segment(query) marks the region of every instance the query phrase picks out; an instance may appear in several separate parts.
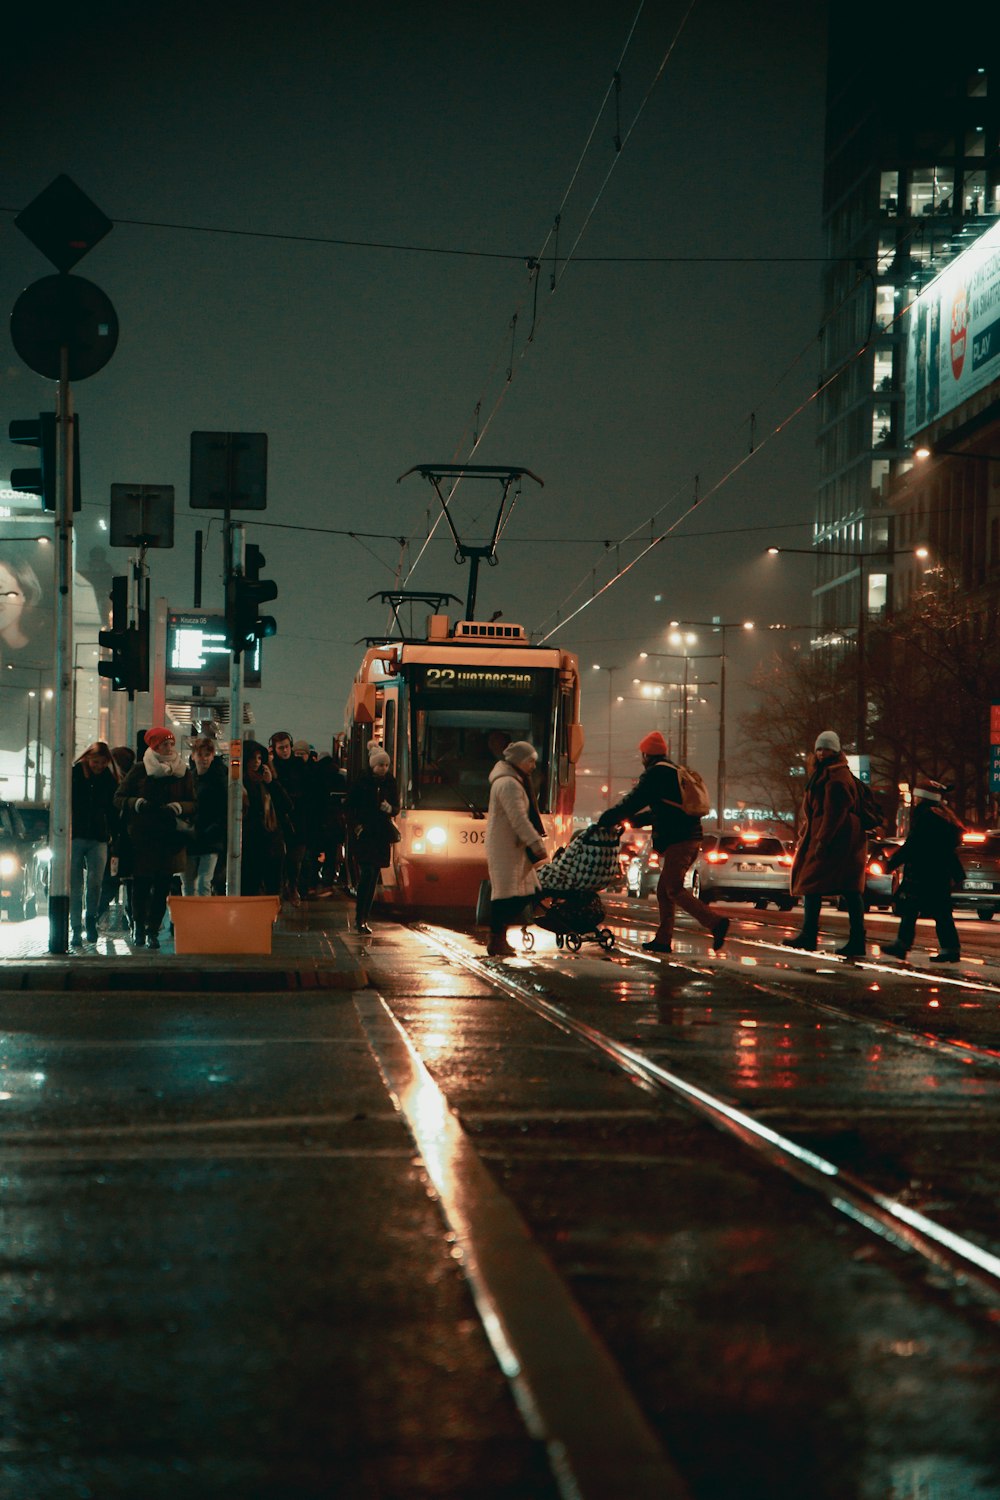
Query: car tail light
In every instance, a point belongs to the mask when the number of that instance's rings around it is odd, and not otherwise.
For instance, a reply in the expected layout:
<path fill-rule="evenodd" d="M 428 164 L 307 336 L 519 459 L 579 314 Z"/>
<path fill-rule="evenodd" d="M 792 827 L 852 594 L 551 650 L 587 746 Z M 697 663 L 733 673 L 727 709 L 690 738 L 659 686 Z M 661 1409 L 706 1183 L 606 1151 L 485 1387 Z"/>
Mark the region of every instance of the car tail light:
<path fill-rule="evenodd" d="M 722 863 L 727 861 L 729 857 L 727 852 L 713 850 L 708 852 L 706 855 L 707 862 L 714 864 Z"/>
<path fill-rule="evenodd" d="M 870 862 L 868 867 L 869 873 L 874 876 L 880 876 L 884 874 L 885 870 L 882 864 L 876 860 Z"/>
<path fill-rule="evenodd" d="M 793 856 L 787 854 L 783 854 L 778 857 L 778 863 L 790 867 L 794 864 L 794 860 Z"/>
<path fill-rule="evenodd" d="M 648 858 L 647 863 L 647 868 L 659 868 L 660 864 L 659 855 L 656 853 L 651 853 Z"/>
<path fill-rule="evenodd" d="M 986 833 L 967 832 L 962 835 L 962 842 L 965 844 L 975 844 L 977 845 L 986 843 Z"/>

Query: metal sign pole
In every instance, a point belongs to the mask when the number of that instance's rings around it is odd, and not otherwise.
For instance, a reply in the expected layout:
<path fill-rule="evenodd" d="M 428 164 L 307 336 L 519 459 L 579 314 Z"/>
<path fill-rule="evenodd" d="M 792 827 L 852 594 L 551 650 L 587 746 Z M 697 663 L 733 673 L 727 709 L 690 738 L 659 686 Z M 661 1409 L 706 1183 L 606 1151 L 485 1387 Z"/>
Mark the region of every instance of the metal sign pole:
<path fill-rule="evenodd" d="M 242 765 L 242 723 L 243 655 L 234 652 L 230 661 L 230 776 L 228 788 L 228 828 L 226 882 L 227 895 L 239 896 L 241 891 L 243 796 Z M 225 528 L 226 575 L 243 573 L 245 560 L 245 529 L 242 524 L 230 522 L 227 509 Z"/>
<path fill-rule="evenodd" d="M 49 953 L 66 954 L 69 944 L 70 869 L 73 730 L 73 424 L 69 372 L 69 347 L 61 346 L 57 420 L 56 600 L 56 633 L 54 739 L 51 784 L 50 843 L 52 850 L 49 902 Z"/>

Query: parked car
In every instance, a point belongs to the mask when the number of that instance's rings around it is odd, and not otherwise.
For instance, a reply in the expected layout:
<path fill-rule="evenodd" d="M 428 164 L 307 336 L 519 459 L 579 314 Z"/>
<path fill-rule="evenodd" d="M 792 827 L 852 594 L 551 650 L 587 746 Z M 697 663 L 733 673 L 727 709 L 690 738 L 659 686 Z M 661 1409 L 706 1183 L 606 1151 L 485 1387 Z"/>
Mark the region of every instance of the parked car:
<path fill-rule="evenodd" d="M 967 832 L 963 836 L 957 852 L 966 876 L 963 885 L 953 893 L 953 905 L 956 910 L 974 910 L 980 920 L 989 921 L 1000 908 L 1000 830 L 989 830 L 981 832 Z"/>
<path fill-rule="evenodd" d="M 36 899 L 47 902 L 49 887 L 52 853 L 49 840 L 50 826 L 50 807 L 43 803 L 20 803 L 17 808 L 29 839 L 35 846 Z"/>
<path fill-rule="evenodd" d="M 764 909 L 771 901 L 782 911 L 791 910 L 796 903 L 789 890 L 789 876 L 794 856 L 779 837 L 749 832 L 735 832 L 707 837 L 686 879 L 694 894 L 704 901 L 752 901 L 758 909 Z"/>
<path fill-rule="evenodd" d="M 878 909 L 889 911 L 895 910 L 895 898 L 902 876 L 902 870 L 887 871 L 886 864 L 893 853 L 901 844 L 903 840 L 895 839 L 870 838 L 868 842 L 868 857 L 864 895 L 865 910 Z"/>
<path fill-rule="evenodd" d="M 38 853 L 39 845 L 30 836 L 17 807 L 10 802 L 0 802 L 0 919 L 19 921 L 33 918 L 37 912 Z"/>
<path fill-rule="evenodd" d="M 660 876 L 660 856 L 649 846 L 644 850 L 633 852 L 627 862 L 625 872 L 626 887 L 629 894 L 640 899 L 654 893 Z"/>

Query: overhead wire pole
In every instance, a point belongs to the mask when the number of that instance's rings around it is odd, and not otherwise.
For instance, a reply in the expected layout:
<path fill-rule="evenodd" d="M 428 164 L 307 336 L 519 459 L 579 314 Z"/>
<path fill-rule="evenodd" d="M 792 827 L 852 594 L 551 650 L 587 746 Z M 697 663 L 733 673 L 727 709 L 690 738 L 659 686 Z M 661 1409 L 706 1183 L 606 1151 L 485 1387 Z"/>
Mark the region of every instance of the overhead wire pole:
<path fill-rule="evenodd" d="M 49 953 L 67 954 L 69 945 L 70 866 L 73 729 L 73 435 L 72 400 L 69 376 L 69 346 L 61 345 L 56 424 L 57 501 L 56 522 L 56 619 L 54 737 L 51 783 L 50 837 L 52 852 L 49 900 Z"/>
<path fill-rule="evenodd" d="M 241 895 L 243 799 L 242 763 L 243 669 L 243 652 L 233 650 L 230 660 L 230 757 L 227 812 L 227 832 L 226 893 L 230 896 Z M 224 525 L 226 578 L 243 575 L 245 567 L 245 529 L 242 523 L 232 522 L 227 506 Z"/>

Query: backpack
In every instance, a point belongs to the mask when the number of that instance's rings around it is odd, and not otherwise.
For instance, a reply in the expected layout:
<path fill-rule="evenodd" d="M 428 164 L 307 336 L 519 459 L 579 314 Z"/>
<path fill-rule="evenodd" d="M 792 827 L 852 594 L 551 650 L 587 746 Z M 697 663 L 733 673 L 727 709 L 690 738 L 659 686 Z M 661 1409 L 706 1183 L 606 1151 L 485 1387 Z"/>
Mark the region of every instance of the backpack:
<path fill-rule="evenodd" d="M 680 806 L 685 814 L 698 818 L 706 817 L 711 809 L 711 799 L 704 780 L 699 773 L 687 767 L 670 762 L 666 762 L 677 772 L 681 795 Z M 672 802 L 668 805 L 679 805 Z"/>
<path fill-rule="evenodd" d="M 858 799 L 858 813 L 863 832 L 870 832 L 882 826 L 884 819 L 882 809 L 869 784 L 853 777 Z"/>

